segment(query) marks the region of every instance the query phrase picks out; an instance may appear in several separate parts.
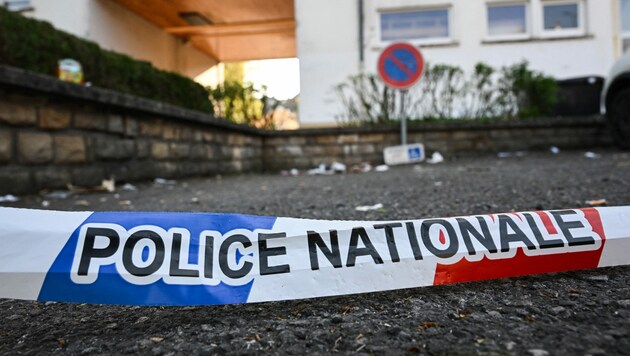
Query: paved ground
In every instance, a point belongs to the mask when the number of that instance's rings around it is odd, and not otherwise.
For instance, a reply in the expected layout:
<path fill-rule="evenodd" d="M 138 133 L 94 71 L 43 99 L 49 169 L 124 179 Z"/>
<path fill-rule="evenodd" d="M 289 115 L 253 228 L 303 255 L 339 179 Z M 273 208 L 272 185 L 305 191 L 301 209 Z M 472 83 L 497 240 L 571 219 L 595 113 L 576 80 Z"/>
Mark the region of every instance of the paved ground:
<path fill-rule="evenodd" d="M 0 300 L 0 352 L 8 354 L 61 352 L 75 354 L 120 353 L 180 354 L 249 353 L 269 352 L 279 354 L 329 353 L 514 354 L 630 354 L 630 267 L 616 267 L 604 269 L 526 277 L 342 297 L 285 302 L 215 307 L 163 308 L 118 307 Z M 457 160 L 434 166 L 423 165 L 394 168 L 388 172 L 315 177 L 282 177 L 278 175 L 259 175 L 185 180 L 172 185 L 137 184 L 139 190 L 84 194 L 58 200 L 37 196 L 21 197 L 20 202 L 6 205 L 39 208 L 46 199 L 48 209 L 77 210 L 191 211 L 229 212 L 327 219 L 404 219 L 525 210 L 583 207 L 586 200 L 605 198 L 609 205 L 630 205 L 630 153 L 618 151 L 601 151 L 599 159 L 590 159 L 576 151 L 557 154 L 539 152 L 520 158 L 499 159 L 493 156 Z M 382 211 L 356 212 L 356 205 L 384 204 Z"/>

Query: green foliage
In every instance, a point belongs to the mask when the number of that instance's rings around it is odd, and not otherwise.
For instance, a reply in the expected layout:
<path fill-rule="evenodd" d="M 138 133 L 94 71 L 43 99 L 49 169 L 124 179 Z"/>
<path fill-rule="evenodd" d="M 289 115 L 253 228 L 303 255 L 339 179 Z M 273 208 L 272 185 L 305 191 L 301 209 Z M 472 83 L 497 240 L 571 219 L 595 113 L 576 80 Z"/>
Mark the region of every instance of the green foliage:
<path fill-rule="evenodd" d="M 95 86 L 110 89 L 205 112 L 213 112 L 213 107 L 204 88 L 190 79 L 178 74 L 157 69 L 147 62 L 135 60 L 125 55 L 101 49 L 98 45 L 58 30 L 48 23 L 26 18 L 0 7 L 0 64 L 12 66 L 35 72 L 56 76 L 58 60 L 70 57 L 80 62 L 83 68 L 85 81 L 89 81 Z"/>
<path fill-rule="evenodd" d="M 347 83 L 342 83 L 337 86 L 336 90 L 340 96 L 345 112 L 342 117 L 352 123 L 364 123 L 375 124 L 389 121 L 393 116 L 393 109 L 395 106 L 396 96 L 396 92 L 384 85 L 379 78 L 374 75 L 357 75 L 349 78 Z"/>
<path fill-rule="evenodd" d="M 243 84 L 239 81 L 226 81 L 221 85 L 219 85 L 215 88 L 207 88 L 217 116 L 226 118 L 237 123 L 250 125 L 262 128 L 273 129 L 273 123 L 268 111 L 272 111 L 280 103 L 271 98 L 267 97 L 265 87 L 261 90 L 255 89 L 251 83 Z"/>
<path fill-rule="evenodd" d="M 518 116 L 525 118 L 545 115 L 550 113 L 557 99 L 557 93 L 558 87 L 556 81 L 552 78 L 530 70 L 527 62 L 522 62 L 511 66 L 502 68 L 502 76 L 503 82 L 500 84 L 506 86 L 502 90 L 512 94 L 515 98 L 518 109 Z"/>
<path fill-rule="evenodd" d="M 449 118 L 454 116 L 454 101 L 465 93 L 466 88 L 464 80 L 464 73 L 462 69 L 458 67 L 443 64 L 439 64 L 434 66 L 427 66 L 423 80 L 426 85 L 423 89 L 421 99 L 428 103 L 430 110 L 426 110 L 429 114 L 428 118 Z M 425 99 L 430 98 L 430 100 Z"/>
<path fill-rule="evenodd" d="M 503 106 L 499 101 L 501 97 L 497 95 L 493 78 L 495 74 L 495 69 L 483 63 L 477 63 L 475 67 L 469 82 L 468 87 L 470 98 L 466 112 L 466 116 L 478 118 L 487 118 L 496 116 Z"/>
<path fill-rule="evenodd" d="M 498 70 L 482 63 L 478 63 L 471 73 L 466 73 L 459 67 L 441 64 L 435 65 L 426 65 L 424 76 L 419 84 L 405 92 L 390 89 L 374 74 L 363 74 L 350 77 L 347 81 L 334 87 L 341 101 L 342 111 L 337 117 L 338 122 L 349 124 L 383 124 L 405 117 L 412 120 L 441 121 L 454 118 L 491 119 L 524 119 L 549 114 L 556 100 L 557 85 L 554 79 L 529 69 L 526 61 Z"/>
<path fill-rule="evenodd" d="M 244 62 L 234 62 L 230 63 L 224 63 L 224 81 L 229 82 L 234 82 L 243 83 L 244 79 Z"/>

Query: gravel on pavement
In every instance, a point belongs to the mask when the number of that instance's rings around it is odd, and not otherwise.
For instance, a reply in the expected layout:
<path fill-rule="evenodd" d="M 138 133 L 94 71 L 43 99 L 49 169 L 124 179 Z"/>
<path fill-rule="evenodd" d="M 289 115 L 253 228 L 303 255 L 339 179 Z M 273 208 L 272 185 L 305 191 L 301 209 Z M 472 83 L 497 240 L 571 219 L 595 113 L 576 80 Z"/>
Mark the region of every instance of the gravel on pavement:
<path fill-rule="evenodd" d="M 371 354 L 475 354 L 576 355 L 630 354 L 630 266 L 540 275 L 357 295 L 258 304 L 192 307 L 144 307 L 32 302 L 0 299 L 0 354 L 108 354 L 131 353 L 156 354 L 244 354 L 253 353 L 298 354 L 362 353 Z M 518 211 L 585 207 L 589 200 L 605 199 L 608 205 L 630 205 L 630 152 L 608 150 L 598 152 L 600 158 L 586 158 L 583 151 L 534 152 L 522 157 L 499 158 L 493 155 L 455 159 L 451 158 L 442 164 L 393 167 L 388 171 L 341 175 L 284 177 L 277 174 L 204 177 L 177 181 L 172 184 L 134 183 L 136 190 L 74 194 L 64 199 L 53 199 L 60 194 L 26 196 L 4 206 L 66 210 L 125 211 L 201 211 L 327 219 L 395 220 Z M 372 206 L 380 203 L 384 208 L 362 212 L 356 206 Z"/>

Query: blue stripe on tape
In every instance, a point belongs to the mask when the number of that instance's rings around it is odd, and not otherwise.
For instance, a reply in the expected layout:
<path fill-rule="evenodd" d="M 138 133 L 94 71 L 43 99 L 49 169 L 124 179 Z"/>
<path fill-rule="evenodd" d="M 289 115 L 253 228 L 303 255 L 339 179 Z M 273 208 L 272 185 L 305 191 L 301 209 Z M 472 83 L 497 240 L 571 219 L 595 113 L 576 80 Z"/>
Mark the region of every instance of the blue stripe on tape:
<path fill-rule="evenodd" d="M 81 226 L 79 226 L 73 233 L 48 272 L 37 300 L 48 301 L 85 302 L 104 304 L 145 305 L 202 305 L 246 303 L 254 281 L 240 286 L 232 286 L 222 282 L 216 286 L 204 285 L 179 285 L 167 284 L 162 280 L 146 285 L 135 285 L 124 280 L 117 271 L 114 264 L 101 266 L 96 282 L 89 284 L 76 284 L 69 278 Z M 276 217 L 263 217 L 233 214 L 183 213 L 136 213 L 98 212 L 93 214 L 82 224 L 95 223 L 117 224 L 128 230 L 139 225 L 153 225 L 168 230 L 175 227 L 186 228 L 190 233 L 191 241 L 189 263 L 197 263 L 200 233 L 205 230 L 212 230 L 223 234 L 236 229 L 244 229 L 252 231 L 256 229 L 271 229 L 276 221 Z"/>

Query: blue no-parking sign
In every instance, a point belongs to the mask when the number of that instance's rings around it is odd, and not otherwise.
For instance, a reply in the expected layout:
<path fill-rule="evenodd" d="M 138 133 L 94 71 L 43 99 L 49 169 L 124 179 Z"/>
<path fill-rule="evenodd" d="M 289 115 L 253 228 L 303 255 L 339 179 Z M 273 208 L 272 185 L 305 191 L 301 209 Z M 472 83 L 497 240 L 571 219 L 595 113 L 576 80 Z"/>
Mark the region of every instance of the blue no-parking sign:
<path fill-rule="evenodd" d="M 397 89 L 406 89 L 414 85 L 421 78 L 424 71 L 424 60 L 422 55 L 416 47 L 407 43 L 394 43 L 386 48 L 381 54 L 378 61 L 378 73 L 385 83 L 390 87 Z"/>

